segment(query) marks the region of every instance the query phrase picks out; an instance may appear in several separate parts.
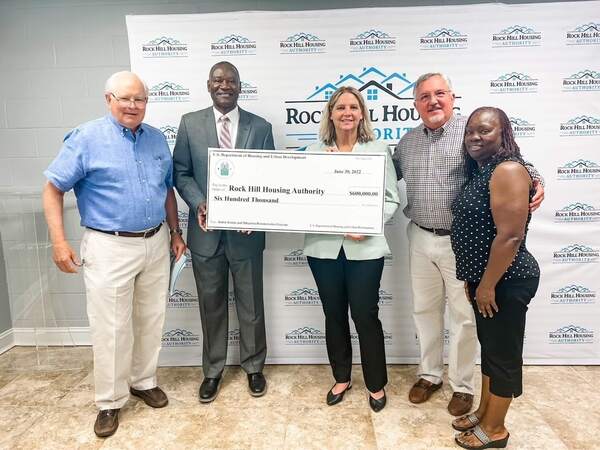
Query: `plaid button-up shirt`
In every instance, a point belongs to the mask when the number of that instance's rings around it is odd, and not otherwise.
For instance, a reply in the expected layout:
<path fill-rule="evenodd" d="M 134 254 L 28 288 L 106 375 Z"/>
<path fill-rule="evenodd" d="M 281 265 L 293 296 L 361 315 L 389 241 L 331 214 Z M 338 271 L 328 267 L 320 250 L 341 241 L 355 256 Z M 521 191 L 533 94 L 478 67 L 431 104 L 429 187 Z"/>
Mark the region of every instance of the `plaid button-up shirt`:
<path fill-rule="evenodd" d="M 462 151 L 463 138 L 467 119 L 463 116 L 453 115 L 443 126 L 435 130 L 430 130 L 422 124 L 407 133 L 400 141 L 396 147 L 393 158 L 397 173 L 398 179 L 404 178 L 406 183 L 407 205 L 404 209 L 404 214 L 418 225 L 428 228 L 450 229 L 452 221 L 451 204 L 458 194 L 466 180 L 464 169 L 464 159 Z"/>

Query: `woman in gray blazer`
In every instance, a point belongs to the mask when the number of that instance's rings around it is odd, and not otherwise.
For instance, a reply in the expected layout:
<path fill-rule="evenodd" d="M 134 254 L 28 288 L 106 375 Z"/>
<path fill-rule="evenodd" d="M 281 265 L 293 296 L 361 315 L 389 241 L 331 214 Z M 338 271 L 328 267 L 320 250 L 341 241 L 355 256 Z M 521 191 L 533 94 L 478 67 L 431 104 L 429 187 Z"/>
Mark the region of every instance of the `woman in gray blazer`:
<path fill-rule="evenodd" d="M 318 288 L 326 320 L 326 342 L 328 355 L 336 383 L 327 394 L 327 405 L 334 405 L 342 401 L 345 392 L 351 388 L 351 377 L 352 353 L 348 314 L 348 306 L 358 334 L 363 372 L 366 386 L 369 391 L 369 404 L 376 413 L 385 407 L 386 401 L 384 387 L 387 382 L 387 377 L 383 330 L 378 315 L 379 287 L 384 264 L 384 255 L 390 252 L 385 236 L 306 234 L 304 252 Z M 332 95 L 323 111 L 320 130 L 320 142 L 307 147 L 307 151 L 315 151 L 368 153 L 373 152 L 386 153 L 386 182 L 384 216 L 385 221 L 390 219 L 399 205 L 399 198 L 394 169 L 389 150 L 386 144 L 375 140 L 365 103 L 359 91 L 351 87 L 341 87 Z"/>

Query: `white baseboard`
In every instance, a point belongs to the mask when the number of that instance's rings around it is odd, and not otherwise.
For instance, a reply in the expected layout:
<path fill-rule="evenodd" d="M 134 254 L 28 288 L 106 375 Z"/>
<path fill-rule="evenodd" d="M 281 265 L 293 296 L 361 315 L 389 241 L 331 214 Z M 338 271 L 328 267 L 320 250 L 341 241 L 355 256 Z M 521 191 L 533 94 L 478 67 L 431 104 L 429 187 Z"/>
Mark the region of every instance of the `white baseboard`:
<path fill-rule="evenodd" d="M 91 340 L 89 327 L 58 327 L 54 328 L 13 328 L 14 346 L 33 346 L 37 345 L 50 346 L 87 346 L 91 345 Z"/>
<path fill-rule="evenodd" d="M 13 329 L 10 329 L 0 334 L 0 354 L 1 354 L 9 350 L 15 345 L 14 342 L 14 338 Z"/>

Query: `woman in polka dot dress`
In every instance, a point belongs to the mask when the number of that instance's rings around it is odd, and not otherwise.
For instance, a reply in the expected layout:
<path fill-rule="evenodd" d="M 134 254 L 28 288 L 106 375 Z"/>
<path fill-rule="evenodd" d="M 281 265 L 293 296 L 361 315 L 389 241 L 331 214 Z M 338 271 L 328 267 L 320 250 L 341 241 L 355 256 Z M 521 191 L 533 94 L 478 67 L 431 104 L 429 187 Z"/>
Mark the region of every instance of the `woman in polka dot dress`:
<path fill-rule="evenodd" d="M 464 140 L 465 162 L 468 182 L 453 204 L 452 247 L 456 256 L 457 278 L 464 281 L 466 291 L 475 311 L 478 338 L 481 345 L 482 390 L 479 408 L 473 413 L 456 419 L 452 424 L 454 428 L 462 432 L 455 437 L 456 443 L 464 448 L 476 449 L 489 448 L 503 448 L 507 445 L 509 434 L 504 422 L 511 400 L 522 394 L 522 354 L 526 312 L 530 301 L 536 293 L 539 281 L 539 266 L 524 244 L 530 217 L 529 204 L 532 194 L 532 179 L 523 162 L 507 116 L 501 109 L 484 107 L 474 111 L 468 119 Z"/>

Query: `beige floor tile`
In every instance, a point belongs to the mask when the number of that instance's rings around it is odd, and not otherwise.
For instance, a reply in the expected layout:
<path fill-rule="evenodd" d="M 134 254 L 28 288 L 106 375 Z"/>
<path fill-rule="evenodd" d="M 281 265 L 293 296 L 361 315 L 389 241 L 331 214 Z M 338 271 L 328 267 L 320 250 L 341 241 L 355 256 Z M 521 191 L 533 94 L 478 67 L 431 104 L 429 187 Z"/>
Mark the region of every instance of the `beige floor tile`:
<path fill-rule="evenodd" d="M 74 370 L 91 368 L 92 364 L 92 356 L 91 347 L 44 347 L 37 349 L 34 347 L 14 347 L 0 357 L 0 372 L 15 371 L 23 372 L 21 371 Z"/>
<path fill-rule="evenodd" d="M 193 405 L 199 404 L 198 397 L 198 391 L 202 377 L 202 372 L 200 368 L 196 367 L 162 367 L 158 369 L 157 376 L 158 385 L 163 389 L 169 398 L 170 402 L 176 402 Z"/>
<path fill-rule="evenodd" d="M 32 427 L 35 422 L 44 416 L 45 412 L 45 408 L 18 406 L 10 406 L 0 408 L 0 430 L 3 430 L 0 434 L 0 450 L 12 448 L 16 439 Z"/>
<path fill-rule="evenodd" d="M 571 366 L 572 370 L 574 371 L 585 380 L 590 383 L 597 383 L 600 378 L 600 365 L 595 366 Z"/>
<path fill-rule="evenodd" d="M 11 449 L 19 450 L 46 449 L 99 449 L 105 441 L 96 437 L 93 431 L 93 426 L 96 416 L 96 411 L 85 408 L 55 408 L 45 407 L 43 414 L 43 420 L 38 420 L 24 433 L 11 444 Z"/>
<path fill-rule="evenodd" d="M 317 408 L 308 407 L 288 408 L 289 421 L 286 428 L 285 439 L 285 450 L 300 449 L 304 450 L 313 449 L 376 449 L 377 445 L 372 423 L 370 419 L 370 410 L 365 402 L 364 408 L 344 408 L 336 406 L 332 407 L 324 406 Z"/>
<path fill-rule="evenodd" d="M 4 386 L 0 391 L 0 405 L 27 406 L 43 406 L 41 405 L 53 406 L 86 376 L 88 372 L 87 370 L 79 370 L 75 371 L 59 371 L 45 372 L 37 371 L 20 373 L 16 378 Z"/>
<path fill-rule="evenodd" d="M 19 374 L 15 372 L 3 372 L 5 373 L 0 372 L 0 389 L 1 389 L 6 385 L 14 380 Z"/>
<path fill-rule="evenodd" d="M 506 428 L 510 431 L 509 447 L 515 449 L 545 450 L 549 449 L 556 450 L 568 450 L 568 448 L 562 440 L 559 435 L 545 419 L 543 415 L 529 402 L 521 399 L 521 397 L 512 401 L 506 420 Z"/>

